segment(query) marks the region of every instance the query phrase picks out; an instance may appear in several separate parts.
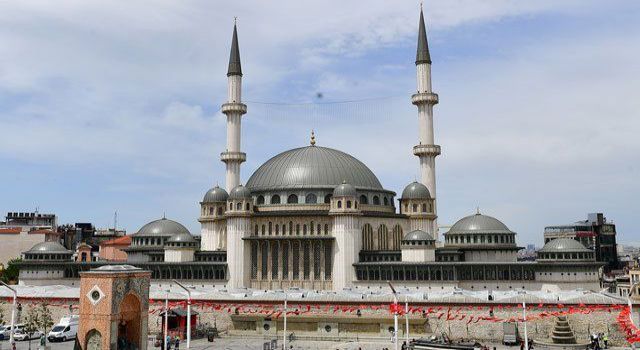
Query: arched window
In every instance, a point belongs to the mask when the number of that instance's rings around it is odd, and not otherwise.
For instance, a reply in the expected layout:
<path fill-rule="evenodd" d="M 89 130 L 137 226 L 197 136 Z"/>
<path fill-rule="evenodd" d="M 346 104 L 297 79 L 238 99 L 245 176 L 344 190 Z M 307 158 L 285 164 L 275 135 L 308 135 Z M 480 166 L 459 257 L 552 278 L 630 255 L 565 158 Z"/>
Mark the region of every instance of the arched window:
<path fill-rule="evenodd" d="M 367 196 L 363 195 L 361 195 L 359 199 L 360 203 L 363 204 L 368 204 L 368 200 Z"/>
<path fill-rule="evenodd" d="M 214 208 L 213 207 L 209 207 L 209 215 L 213 215 L 214 211 Z"/>
<path fill-rule="evenodd" d="M 300 224 L 296 224 L 296 235 L 299 235 L 300 233 Z"/>
<path fill-rule="evenodd" d="M 231 203 L 229 203 L 229 210 L 232 210 L 233 208 L 233 204 Z"/>
<path fill-rule="evenodd" d="M 255 235 L 257 236 L 259 233 L 259 228 L 257 224 L 255 226 Z"/>
<path fill-rule="evenodd" d="M 298 196 L 294 194 L 292 194 L 288 196 L 287 201 L 288 204 L 297 204 L 298 202 Z"/>
<path fill-rule="evenodd" d="M 273 195 L 271 198 L 271 204 L 279 204 L 281 203 L 280 196 L 278 195 Z"/>
<path fill-rule="evenodd" d="M 239 210 L 243 209 L 242 208 L 242 203 L 240 202 L 239 201 L 236 205 L 236 209 Z"/>
<path fill-rule="evenodd" d="M 324 203 L 327 204 L 329 204 L 331 200 L 332 196 L 332 194 L 328 194 L 326 195 L 325 195 L 324 199 Z"/>
<path fill-rule="evenodd" d="M 266 226 L 264 223 L 261 228 L 262 235 L 265 235 L 266 231 Z"/>
<path fill-rule="evenodd" d="M 389 238 L 387 226 L 383 224 L 379 226 L 378 231 L 378 241 L 380 246 L 379 247 L 380 250 L 389 250 Z"/>
<path fill-rule="evenodd" d="M 374 250 L 373 230 L 370 224 L 365 224 L 362 228 L 362 249 L 365 250 Z"/>
<path fill-rule="evenodd" d="M 342 208 L 342 201 L 338 201 L 337 203 L 337 207 L 340 208 Z"/>
<path fill-rule="evenodd" d="M 317 202 L 317 196 L 315 195 L 316 194 L 310 193 L 306 195 L 305 199 L 305 203 L 308 204 L 316 204 Z"/>
<path fill-rule="evenodd" d="M 427 212 L 427 206 L 425 202 L 423 205 L 422 203 L 422 212 Z"/>
<path fill-rule="evenodd" d="M 222 215 L 223 213 L 222 207 L 218 207 L 217 213 L 218 215 Z"/>
<path fill-rule="evenodd" d="M 329 229 L 329 228 L 328 224 L 325 224 L 324 227 L 324 234 L 327 235 L 328 235 Z"/>
<path fill-rule="evenodd" d="M 417 204 L 413 204 L 412 209 L 414 213 L 418 211 L 418 207 Z"/>
<path fill-rule="evenodd" d="M 380 205 L 380 200 L 378 196 L 374 196 L 373 199 L 373 204 L 376 205 Z"/>
<path fill-rule="evenodd" d="M 385 206 L 388 206 L 389 205 L 389 201 L 387 197 L 383 197 L 383 202 Z"/>
<path fill-rule="evenodd" d="M 347 208 L 351 208 L 352 206 L 352 202 L 351 201 L 347 201 Z"/>
<path fill-rule="evenodd" d="M 393 228 L 393 241 L 391 249 L 394 250 L 400 250 L 401 243 L 403 236 L 403 231 L 402 227 L 398 224 L 396 224 Z"/>
<path fill-rule="evenodd" d="M 250 203 L 246 203 L 245 208 L 246 211 L 249 211 L 250 209 Z"/>
<path fill-rule="evenodd" d="M 263 195 L 259 195 L 257 198 L 257 204 L 260 205 L 264 204 L 265 203 L 265 199 Z"/>
<path fill-rule="evenodd" d="M 303 224 L 303 235 L 307 235 L 307 225 L 305 224 Z"/>

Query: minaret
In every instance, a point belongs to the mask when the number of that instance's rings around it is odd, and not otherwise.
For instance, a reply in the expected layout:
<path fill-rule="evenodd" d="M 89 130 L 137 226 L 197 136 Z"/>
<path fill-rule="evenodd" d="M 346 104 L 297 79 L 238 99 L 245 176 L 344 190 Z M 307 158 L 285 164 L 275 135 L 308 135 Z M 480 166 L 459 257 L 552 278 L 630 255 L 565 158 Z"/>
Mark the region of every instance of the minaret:
<path fill-rule="evenodd" d="M 436 204 L 436 198 L 435 159 L 441 152 L 440 146 L 434 144 L 433 113 L 433 106 L 438 103 L 438 95 L 432 92 L 431 77 L 431 60 L 428 45 L 425 24 L 422 8 L 420 12 L 419 32 L 416 57 L 417 77 L 417 93 L 412 96 L 412 103 L 418 107 L 419 133 L 419 144 L 413 147 L 413 152 L 420 160 L 421 181 L 428 189 L 434 201 L 433 213 L 437 215 Z M 438 237 L 437 224 L 436 220 L 433 220 L 433 225 L 434 239 Z"/>
<path fill-rule="evenodd" d="M 246 154 L 240 151 L 241 143 L 241 119 L 247 110 L 246 104 L 241 103 L 241 96 L 242 74 L 236 24 L 234 24 L 232 43 L 227 76 L 228 76 L 228 98 L 226 103 L 222 105 L 221 112 L 227 115 L 227 142 L 226 151 L 221 153 L 221 161 L 226 164 L 226 189 L 228 193 L 234 188 L 240 184 L 240 164 L 246 160 Z"/>

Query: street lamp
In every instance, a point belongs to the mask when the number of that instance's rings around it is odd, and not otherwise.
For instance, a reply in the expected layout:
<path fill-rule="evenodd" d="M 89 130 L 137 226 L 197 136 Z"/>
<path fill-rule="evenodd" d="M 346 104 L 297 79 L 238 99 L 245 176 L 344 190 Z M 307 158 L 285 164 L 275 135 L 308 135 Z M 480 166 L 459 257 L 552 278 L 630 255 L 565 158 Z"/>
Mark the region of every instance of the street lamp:
<path fill-rule="evenodd" d="M 165 311 L 164 324 L 164 334 L 163 341 L 165 345 L 164 344 L 164 349 L 168 349 L 169 342 L 168 335 L 168 317 L 169 309 L 168 302 L 170 289 L 167 289 L 166 292 L 165 304 L 165 308 L 164 313 Z"/>
<path fill-rule="evenodd" d="M 523 322 L 524 328 L 523 333 L 524 331 L 524 348 L 525 350 L 529 350 L 528 340 L 527 325 L 526 303 L 526 292 L 523 291 L 519 293 L 524 296 L 523 297 L 522 305 L 523 311 Z"/>
<path fill-rule="evenodd" d="M 392 338 L 395 345 L 395 350 L 398 350 L 398 314 L 397 310 L 398 304 L 397 294 L 396 291 L 392 285 L 388 280 L 387 282 L 393 294 L 394 304 L 394 309 L 393 307 L 394 315 L 394 331 L 392 335 Z"/>
<path fill-rule="evenodd" d="M 285 290 L 284 303 L 284 311 L 283 309 L 284 316 L 283 335 L 283 349 L 286 350 L 287 342 L 287 294 Z"/>
<path fill-rule="evenodd" d="M 17 292 L 15 289 L 4 282 L 0 281 L 0 285 L 1 284 L 10 290 L 13 294 L 13 301 L 11 317 L 11 323 L 10 340 L 10 344 L 14 344 L 15 321 L 15 317 L 17 301 Z"/>
<path fill-rule="evenodd" d="M 191 332 L 191 291 L 186 287 L 176 280 L 173 280 L 174 284 L 175 283 L 185 291 L 186 291 L 188 295 L 187 308 L 187 329 L 186 348 L 188 349 L 190 348 Z"/>

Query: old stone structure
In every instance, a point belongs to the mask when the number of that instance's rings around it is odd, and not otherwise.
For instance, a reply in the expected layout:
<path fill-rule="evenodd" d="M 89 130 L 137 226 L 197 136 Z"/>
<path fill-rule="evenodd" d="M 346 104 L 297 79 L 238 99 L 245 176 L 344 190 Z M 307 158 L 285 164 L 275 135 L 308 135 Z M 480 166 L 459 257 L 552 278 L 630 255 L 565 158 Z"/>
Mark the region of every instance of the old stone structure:
<path fill-rule="evenodd" d="M 79 322 L 78 339 L 80 346 L 87 350 L 114 349 L 118 348 L 117 344 L 131 344 L 137 349 L 146 350 L 147 347 L 150 273 L 129 265 L 107 265 L 91 271 L 81 273 Z"/>

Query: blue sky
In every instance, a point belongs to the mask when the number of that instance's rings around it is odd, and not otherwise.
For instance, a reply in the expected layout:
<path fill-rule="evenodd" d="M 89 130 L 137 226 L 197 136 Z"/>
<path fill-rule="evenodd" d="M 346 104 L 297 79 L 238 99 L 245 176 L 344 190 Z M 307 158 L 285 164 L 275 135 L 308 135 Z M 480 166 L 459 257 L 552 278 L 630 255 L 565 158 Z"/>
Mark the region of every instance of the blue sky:
<path fill-rule="evenodd" d="M 226 72 L 233 18 L 237 16 L 248 113 L 243 120 L 243 149 L 249 157 L 242 169 L 243 182 L 264 161 L 285 149 L 307 145 L 310 128 L 317 131 L 318 144 L 343 150 L 361 159 L 377 174 L 385 187 L 398 192 L 417 176 L 418 164 L 410 149 L 416 142 L 417 113 L 409 98 L 415 89 L 415 50 L 419 7 L 417 2 L 372 0 L 366 3 L 343 1 L 301 2 L 285 0 L 276 2 L 244 1 L 221 3 L 202 1 L 165 1 L 145 2 L 25 1 L 0 3 L 0 212 L 41 210 L 58 214 L 61 222 L 92 222 L 101 228 L 112 224 L 114 210 L 119 212 L 119 224 L 131 232 L 164 213 L 198 234 L 198 203 L 205 191 L 216 183 L 224 184 L 224 165 L 218 160 L 225 143 L 224 117 L 218 111 L 226 93 Z M 640 242 L 636 227 L 640 149 L 640 99 L 636 98 L 640 87 L 640 3 L 633 1 L 508 1 L 429 1 L 424 4 L 433 63 L 433 85 L 442 102 L 435 108 L 436 141 L 444 150 L 436 162 L 440 223 L 448 224 L 479 209 L 500 219 L 519 234 L 519 243 L 541 243 L 543 226 L 586 218 L 588 212 L 601 211 L 616 223 L 621 241 Z M 323 102 L 365 99 L 381 98 L 349 104 L 317 104 Z M 266 102 L 307 103 L 302 105 L 262 105 Z"/>

